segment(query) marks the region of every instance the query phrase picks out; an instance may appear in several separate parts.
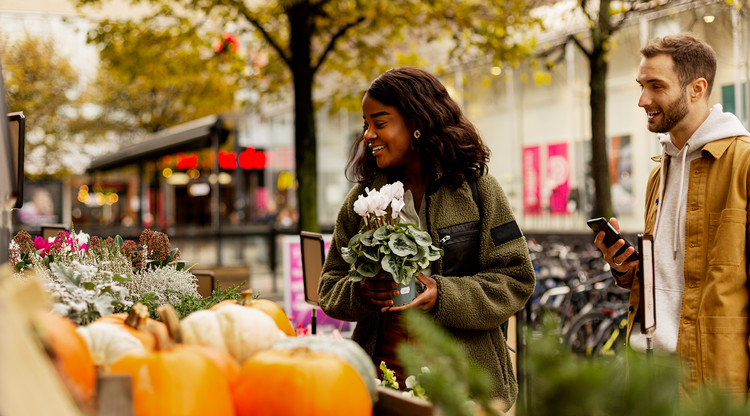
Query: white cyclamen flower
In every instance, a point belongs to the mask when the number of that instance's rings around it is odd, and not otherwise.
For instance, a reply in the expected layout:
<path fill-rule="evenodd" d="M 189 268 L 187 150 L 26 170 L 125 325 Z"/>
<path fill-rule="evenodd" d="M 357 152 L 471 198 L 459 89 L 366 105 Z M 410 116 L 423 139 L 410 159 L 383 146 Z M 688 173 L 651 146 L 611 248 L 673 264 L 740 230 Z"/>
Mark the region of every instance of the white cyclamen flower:
<path fill-rule="evenodd" d="M 404 189 L 403 184 L 399 181 L 397 181 L 392 184 L 392 198 L 397 199 L 403 199 L 404 193 Z"/>
<path fill-rule="evenodd" d="M 394 199 L 394 194 L 393 196 L 394 191 L 393 184 L 387 184 L 383 186 L 382 186 L 379 191 L 386 199 L 390 201 L 390 200 Z"/>
<path fill-rule="evenodd" d="M 91 237 L 87 234 L 82 231 L 74 235 L 77 243 L 77 246 L 80 247 L 84 244 L 87 244 L 90 238 Z"/>
<path fill-rule="evenodd" d="M 375 200 L 375 199 L 379 197 L 380 193 L 376 190 L 370 190 L 366 187 L 366 192 L 367 194 L 364 200 L 367 207 L 368 214 L 369 213 L 374 213 L 376 205 Z"/>
<path fill-rule="evenodd" d="M 405 206 L 405 202 L 401 199 L 393 199 L 391 203 L 391 207 L 392 211 L 391 216 L 394 220 L 395 219 L 399 216 L 400 212 L 403 208 Z"/>
<path fill-rule="evenodd" d="M 376 191 L 374 191 L 367 197 L 371 199 L 371 203 L 370 207 L 376 216 L 382 216 L 386 214 L 386 211 L 390 202 L 383 194 Z"/>
<path fill-rule="evenodd" d="M 368 214 L 368 206 L 366 198 L 362 195 L 360 195 L 357 200 L 357 201 L 354 202 L 353 207 L 354 211 L 359 215 L 364 218 L 366 218 Z"/>

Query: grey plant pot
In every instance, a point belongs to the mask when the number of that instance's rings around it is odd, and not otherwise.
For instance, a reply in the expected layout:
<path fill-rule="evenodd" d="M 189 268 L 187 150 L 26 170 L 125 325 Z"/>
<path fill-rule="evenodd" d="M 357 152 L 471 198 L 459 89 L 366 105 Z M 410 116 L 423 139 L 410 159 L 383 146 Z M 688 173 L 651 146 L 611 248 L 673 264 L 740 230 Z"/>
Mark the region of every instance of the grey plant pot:
<path fill-rule="evenodd" d="M 417 295 L 416 284 L 416 279 L 412 278 L 409 285 L 403 285 L 399 284 L 397 288 L 400 294 L 393 299 L 393 306 L 402 306 L 407 304 L 413 301 Z"/>

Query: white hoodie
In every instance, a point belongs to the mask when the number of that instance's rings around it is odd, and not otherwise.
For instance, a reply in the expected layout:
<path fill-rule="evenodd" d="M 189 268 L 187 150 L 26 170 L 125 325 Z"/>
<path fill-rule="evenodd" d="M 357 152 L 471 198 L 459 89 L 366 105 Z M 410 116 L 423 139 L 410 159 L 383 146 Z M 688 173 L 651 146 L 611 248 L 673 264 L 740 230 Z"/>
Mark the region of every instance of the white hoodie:
<path fill-rule="evenodd" d="M 691 136 L 681 150 L 672 143 L 670 134 L 656 134 L 662 147 L 661 176 L 656 222 L 654 228 L 654 243 L 656 306 L 656 327 L 653 346 L 655 352 L 675 353 L 676 349 L 684 283 L 685 222 L 690 163 L 701 156 L 703 145 L 719 139 L 736 136 L 750 136 L 748 132 L 734 114 L 723 112 L 720 104 L 714 104 L 708 117 Z M 640 332 L 640 324 L 636 322 L 630 335 L 630 345 L 634 350 L 646 352 L 646 336 Z M 665 183 L 665 154 L 671 157 Z"/>

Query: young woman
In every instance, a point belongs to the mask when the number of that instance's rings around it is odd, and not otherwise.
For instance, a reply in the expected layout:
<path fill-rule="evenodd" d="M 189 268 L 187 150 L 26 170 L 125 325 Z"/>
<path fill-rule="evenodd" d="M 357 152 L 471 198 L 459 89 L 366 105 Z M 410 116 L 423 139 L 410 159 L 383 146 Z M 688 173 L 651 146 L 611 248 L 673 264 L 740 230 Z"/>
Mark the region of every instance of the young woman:
<path fill-rule="evenodd" d="M 512 405 L 517 395 L 517 385 L 501 325 L 523 306 L 534 289 L 535 278 L 525 239 L 517 225 L 507 200 L 496 179 L 486 172 L 489 152 L 475 128 L 466 118 L 437 78 L 421 69 L 401 67 L 383 73 L 369 85 L 362 101 L 364 132 L 354 144 L 347 171 L 348 178 L 356 183 L 346 198 L 338 215 L 332 242 L 323 270 L 318 290 L 322 310 L 332 318 L 357 322 L 352 338 L 372 356 L 376 366 L 383 360 L 402 382 L 404 375 L 395 353 L 396 345 L 410 336 L 400 319 L 400 311 L 407 308 L 418 308 L 428 313 L 462 343 L 469 356 L 487 370 L 494 380 L 494 395 Z M 349 264 L 344 261 L 340 251 L 361 228 L 363 219 L 353 211 L 353 203 L 368 187 L 374 189 L 399 180 L 404 184 L 406 205 L 401 212 L 402 217 L 431 234 L 434 244 L 444 249 L 444 256 L 415 278 L 424 286 L 421 292 L 409 305 L 394 307 L 392 300 L 397 294 L 395 282 L 385 279 L 383 274 L 355 283 L 348 278 Z"/>

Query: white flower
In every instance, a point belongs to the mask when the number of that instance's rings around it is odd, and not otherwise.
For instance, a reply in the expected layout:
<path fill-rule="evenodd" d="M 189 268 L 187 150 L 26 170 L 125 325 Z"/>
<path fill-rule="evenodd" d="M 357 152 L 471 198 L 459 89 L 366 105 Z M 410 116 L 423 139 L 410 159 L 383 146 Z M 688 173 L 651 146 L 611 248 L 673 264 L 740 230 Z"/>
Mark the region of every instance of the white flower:
<path fill-rule="evenodd" d="M 365 195 L 360 195 L 353 205 L 354 211 L 363 218 L 367 218 L 372 214 L 377 217 L 381 218 L 385 217 L 390 206 L 391 212 L 391 218 L 395 220 L 399 218 L 399 215 L 405 204 L 403 200 L 404 190 L 403 184 L 399 181 L 389 184 L 385 184 L 378 190 L 372 189 L 365 187 Z"/>
<path fill-rule="evenodd" d="M 403 199 L 404 193 L 404 189 L 403 184 L 399 181 L 397 181 L 392 184 L 393 194 L 393 198 L 396 199 Z"/>
<path fill-rule="evenodd" d="M 394 195 L 393 194 L 394 190 L 393 188 L 393 184 L 386 184 L 379 189 L 380 193 L 384 195 L 386 199 L 390 200 L 394 199 Z"/>
<path fill-rule="evenodd" d="M 87 244 L 90 238 L 91 237 L 87 234 L 82 231 L 74 235 L 77 243 L 77 246 L 80 247 L 84 244 Z"/>
<path fill-rule="evenodd" d="M 386 214 L 386 211 L 390 202 L 390 200 L 385 197 L 386 196 L 376 191 L 369 196 L 372 198 L 372 203 L 371 207 L 373 208 L 373 213 L 377 216 L 382 216 Z"/>
<path fill-rule="evenodd" d="M 358 199 L 354 203 L 354 211 L 363 218 L 368 216 L 368 207 L 366 198 L 362 195 L 359 195 Z"/>
<path fill-rule="evenodd" d="M 407 389 L 413 389 L 416 384 L 416 377 L 413 375 L 409 375 L 405 380 L 405 384 Z"/>
<path fill-rule="evenodd" d="M 391 207 L 392 211 L 391 215 L 393 219 L 395 219 L 399 216 L 400 212 L 403 208 L 405 206 L 405 202 L 401 199 L 393 199 L 391 203 Z"/>

